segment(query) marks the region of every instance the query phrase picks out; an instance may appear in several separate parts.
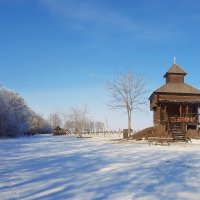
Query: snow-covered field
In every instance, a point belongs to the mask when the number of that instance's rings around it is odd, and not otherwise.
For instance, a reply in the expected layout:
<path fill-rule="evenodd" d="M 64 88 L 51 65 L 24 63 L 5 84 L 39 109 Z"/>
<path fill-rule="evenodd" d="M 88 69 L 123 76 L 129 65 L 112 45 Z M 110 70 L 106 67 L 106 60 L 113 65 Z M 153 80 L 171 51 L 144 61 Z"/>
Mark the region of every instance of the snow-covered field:
<path fill-rule="evenodd" d="M 85 200 L 95 200 L 114 199 L 123 200 L 146 199 L 150 200 L 163 199 L 174 199 L 189 200 L 200 199 L 200 144 L 196 143 L 180 144 L 173 144 L 169 146 L 159 146 L 129 142 L 118 142 L 110 141 L 110 137 L 97 137 L 85 139 L 79 139 L 73 136 L 63 136 L 37 135 L 37 136 L 14 139 L 0 139 L 0 200 L 11 200 L 18 199 L 22 200 L 37 199 L 49 199 L 58 200 L 62 199 Z"/>

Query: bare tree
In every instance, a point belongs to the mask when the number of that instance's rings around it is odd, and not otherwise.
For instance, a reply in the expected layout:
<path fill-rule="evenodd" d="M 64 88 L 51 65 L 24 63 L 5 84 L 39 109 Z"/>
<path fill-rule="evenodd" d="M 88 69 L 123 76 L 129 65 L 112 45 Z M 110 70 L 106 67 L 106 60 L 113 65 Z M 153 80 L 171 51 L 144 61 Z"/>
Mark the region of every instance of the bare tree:
<path fill-rule="evenodd" d="M 104 125 L 102 122 L 96 121 L 91 120 L 89 113 L 88 107 L 87 105 L 83 105 L 81 106 L 71 107 L 70 111 L 68 112 L 63 112 L 64 126 L 65 129 L 72 133 L 79 134 L 80 137 L 82 134 L 83 133 L 94 133 L 96 129 L 96 131 L 103 131 L 104 127 Z"/>
<path fill-rule="evenodd" d="M 94 133 L 95 129 L 95 122 L 94 122 L 90 120 L 89 122 L 90 132 L 90 133 Z"/>
<path fill-rule="evenodd" d="M 95 125 L 96 132 L 103 132 L 104 127 L 104 123 L 97 121 L 96 120 Z"/>
<path fill-rule="evenodd" d="M 145 95 L 147 92 L 146 88 L 145 90 L 146 84 L 143 76 L 134 74 L 134 73 L 130 71 L 126 71 L 128 72 L 117 74 L 116 76 L 112 81 L 108 81 L 106 86 L 108 91 L 111 98 L 111 100 L 109 104 L 108 105 L 111 109 L 115 109 L 126 110 L 128 117 L 128 135 L 130 135 L 131 128 L 132 112 L 135 110 L 140 110 L 142 105 L 146 104 L 146 100 Z"/>
<path fill-rule="evenodd" d="M 48 120 L 53 129 L 57 127 L 57 126 L 61 126 L 62 124 L 62 120 L 58 111 L 57 112 L 51 113 L 49 116 L 49 120 Z"/>
<path fill-rule="evenodd" d="M 71 119 L 73 119 L 74 123 L 74 127 L 79 134 L 81 137 L 81 135 L 86 128 L 87 125 L 89 120 L 88 119 L 88 107 L 89 106 L 85 105 L 82 107 L 72 107 L 71 110 Z"/>
<path fill-rule="evenodd" d="M 62 113 L 63 117 L 63 125 L 66 130 L 70 133 L 72 133 L 74 129 L 74 123 L 71 118 L 71 113 L 65 112 Z"/>
<path fill-rule="evenodd" d="M 52 127 L 51 126 L 43 117 L 43 115 L 38 113 L 39 114 L 33 113 L 32 116 L 29 117 L 29 124 L 30 128 L 29 130 L 29 134 L 35 134 L 50 133 L 52 131 Z"/>

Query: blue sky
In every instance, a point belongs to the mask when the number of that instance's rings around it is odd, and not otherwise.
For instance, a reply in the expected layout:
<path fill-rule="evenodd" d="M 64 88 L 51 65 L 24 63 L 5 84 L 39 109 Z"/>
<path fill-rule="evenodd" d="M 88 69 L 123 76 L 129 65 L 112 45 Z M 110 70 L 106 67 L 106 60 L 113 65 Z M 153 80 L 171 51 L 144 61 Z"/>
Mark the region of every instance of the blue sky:
<path fill-rule="evenodd" d="M 108 98 L 105 88 L 105 81 L 111 79 L 116 71 L 123 71 L 130 68 L 136 73 L 142 73 L 148 82 L 149 94 L 164 83 L 163 76 L 173 62 L 173 57 L 177 57 L 177 63 L 185 69 L 189 74 L 186 79 L 188 83 L 200 89 L 200 82 L 198 73 L 200 62 L 200 1 L 196 0 L 83 0 L 0 0 L 0 83 L 20 93 L 26 100 L 29 106 L 34 110 L 47 116 L 51 112 L 57 110 L 67 110 L 72 106 L 88 104 L 92 118 L 103 122 L 107 118 L 110 128 L 118 129 L 126 127 L 126 113 L 109 110 L 106 105 Z M 152 124 L 152 117 L 148 104 L 142 113 L 133 113 L 133 127 L 137 130 Z"/>

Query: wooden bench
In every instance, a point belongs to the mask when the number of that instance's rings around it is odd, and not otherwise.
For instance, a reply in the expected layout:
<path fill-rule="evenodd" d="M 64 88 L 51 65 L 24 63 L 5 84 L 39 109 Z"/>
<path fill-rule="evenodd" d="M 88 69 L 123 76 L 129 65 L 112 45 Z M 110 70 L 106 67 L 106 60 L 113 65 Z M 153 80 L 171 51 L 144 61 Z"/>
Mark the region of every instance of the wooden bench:
<path fill-rule="evenodd" d="M 172 142 L 173 138 L 169 138 L 165 137 L 167 138 L 157 137 L 148 137 L 147 140 L 149 144 L 149 147 L 151 143 L 155 142 L 155 145 L 160 144 L 161 145 L 166 144 L 170 145 L 170 142 Z"/>

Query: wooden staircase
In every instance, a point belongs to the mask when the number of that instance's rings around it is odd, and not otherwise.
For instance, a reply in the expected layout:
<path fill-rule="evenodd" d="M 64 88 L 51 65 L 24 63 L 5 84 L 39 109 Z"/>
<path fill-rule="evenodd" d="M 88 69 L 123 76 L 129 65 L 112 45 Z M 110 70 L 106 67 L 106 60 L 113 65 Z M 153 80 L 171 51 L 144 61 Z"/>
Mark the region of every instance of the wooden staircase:
<path fill-rule="evenodd" d="M 181 122 L 169 122 L 169 127 L 170 125 L 169 129 L 171 134 L 174 139 L 174 141 L 181 141 L 185 142 L 187 141 L 186 132 L 184 129 L 184 124 Z"/>

